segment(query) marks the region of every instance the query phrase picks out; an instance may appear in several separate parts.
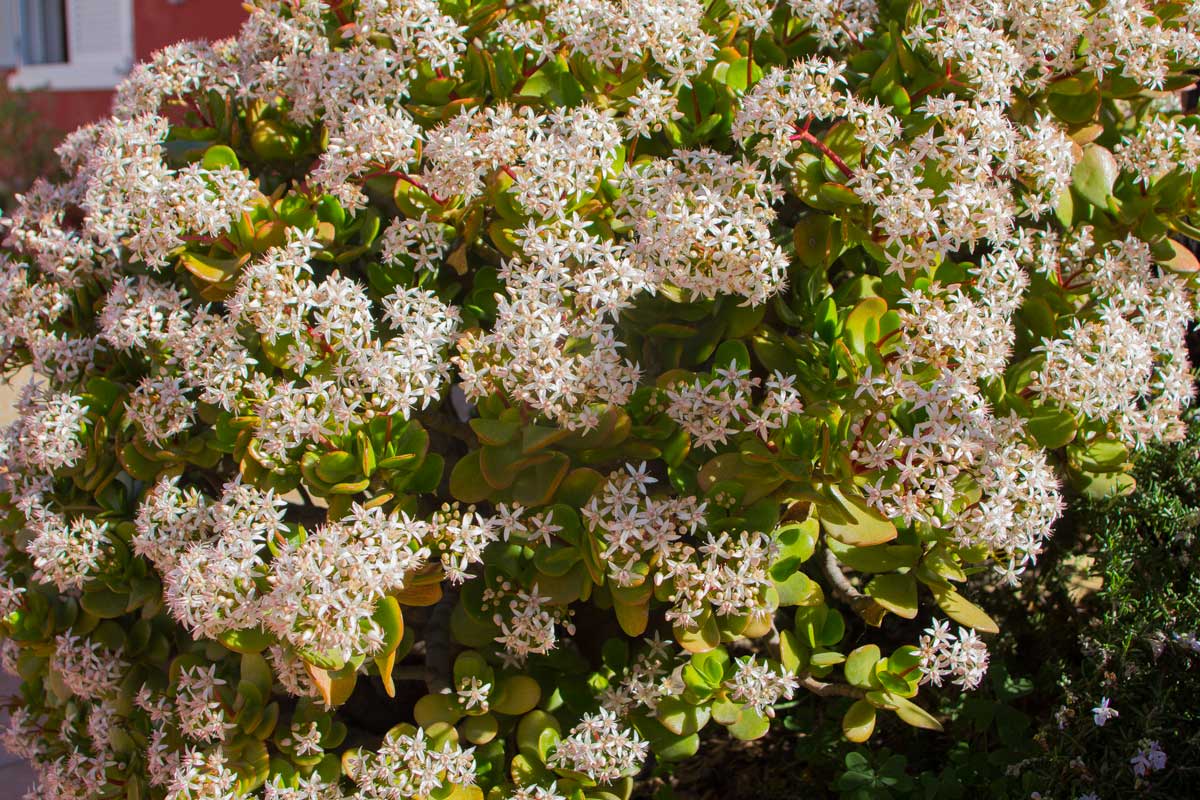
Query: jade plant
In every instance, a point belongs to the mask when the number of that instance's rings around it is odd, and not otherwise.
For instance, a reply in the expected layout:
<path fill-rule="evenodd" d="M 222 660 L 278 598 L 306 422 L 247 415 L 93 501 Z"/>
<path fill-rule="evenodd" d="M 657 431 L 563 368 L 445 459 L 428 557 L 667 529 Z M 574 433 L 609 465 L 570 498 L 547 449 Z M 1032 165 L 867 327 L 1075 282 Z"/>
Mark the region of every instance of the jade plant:
<path fill-rule="evenodd" d="M 866 742 L 881 715 L 938 730 L 922 684 L 977 686 L 988 668 L 987 635 L 999 630 L 976 596 L 1014 584 L 1047 543 L 1067 489 L 1100 496 L 1133 489 L 1130 461 L 1146 444 L 1180 438 L 1193 387 L 1183 336 L 1195 313 L 1196 263 L 1184 240 L 1200 235 L 1200 125 L 1178 102 L 1200 60 L 1200 10 L 1195 3 L 682 0 L 257 0 L 236 39 L 171 46 L 135 69 L 117 92 L 112 117 L 71 134 L 58 149 L 65 180 L 36 182 L 2 223 L 0 343 L 4 371 L 33 370 L 2 440 L 0 661 L 23 682 L 3 742 L 37 766 L 36 798 L 563 800 L 627 799 L 643 766 L 695 756 L 705 727 L 747 740 L 767 735 L 779 701 L 845 703 L 844 736 Z"/>

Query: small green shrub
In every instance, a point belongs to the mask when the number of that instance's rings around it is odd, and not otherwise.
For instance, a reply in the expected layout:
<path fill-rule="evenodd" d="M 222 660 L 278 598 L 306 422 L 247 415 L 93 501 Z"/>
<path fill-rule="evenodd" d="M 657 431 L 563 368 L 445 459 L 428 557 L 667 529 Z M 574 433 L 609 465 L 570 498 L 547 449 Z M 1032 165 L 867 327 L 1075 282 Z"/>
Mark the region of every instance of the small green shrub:
<path fill-rule="evenodd" d="M 1053 718 L 1045 721 L 1035 737 L 1042 751 L 1031 767 L 1047 787 L 1073 787 L 1078 794 L 1094 793 L 1100 797 L 1182 798 L 1194 790 L 1190 767 L 1200 762 L 1200 714 L 1193 699 L 1200 693 L 1200 647 L 1194 638 L 1200 625 L 1200 574 L 1195 567 L 1200 550 L 1200 428 L 1194 421 L 1185 443 L 1152 449 L 1140 460 L 1136 472 L 1140 491 L 1112 501 L 1081 501 L 1073 525 L 1064 526 L 1064 534 L 1075 534 L 1092 562 L 1085 571 L 1102 579 L 1102 587 L 1084 599 L 1075 617 L 1055 629 L 1076 639 L 1067 651 L 1048 649 L 1047 666 L 1036 674 L 1039 686 L 1056 686 Z M 1166 755 L 1166 767 L 1136 774 L 1131 759 L 1148 749 L 1154 741 Z M 1119 715 L 1097 727 L 1092 711 L 1106 696 Z M 1066 565 L 1059 568 L 1059 585 L 1068 592 L 1079 577 Z"/>
<path fill-rule="evenodd" d="M 16 202 L 15 195 L 30 186 L 35 179 L 56 172 L 58 167 L 53 148 L 60 135 L 50 129 L 48 120 L 33 107 L 24 93 L 9 89 L 5 80 L 0 80 L 0 212 L 13 209 Z"/>

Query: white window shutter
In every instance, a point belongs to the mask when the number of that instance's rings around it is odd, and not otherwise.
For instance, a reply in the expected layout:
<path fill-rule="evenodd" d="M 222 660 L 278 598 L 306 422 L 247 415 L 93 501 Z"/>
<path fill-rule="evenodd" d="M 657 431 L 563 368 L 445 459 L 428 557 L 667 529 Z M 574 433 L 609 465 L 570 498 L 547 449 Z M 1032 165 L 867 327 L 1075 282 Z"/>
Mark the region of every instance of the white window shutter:
<path fill-rule="evenodd" d="M 132 0 L 67 0 L 67 22 L 68 60 L 73 68 L 83 68 L 96 71 L 97 75 L 112 79 L 114 83 L 131 69 L 133 61 L 133 33 Z"/>

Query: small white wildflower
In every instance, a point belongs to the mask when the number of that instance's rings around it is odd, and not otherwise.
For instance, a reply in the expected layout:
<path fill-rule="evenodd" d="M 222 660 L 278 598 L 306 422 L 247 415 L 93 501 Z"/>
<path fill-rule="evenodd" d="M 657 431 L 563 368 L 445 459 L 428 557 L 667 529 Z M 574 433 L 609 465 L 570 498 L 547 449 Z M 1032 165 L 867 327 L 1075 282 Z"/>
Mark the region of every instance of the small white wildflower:
<path fill-rule="evenodd" d="M 1102 727 L 1110 720 L 1119 717 L 1119 712 L 1110 706 L 1110 699 L 1107 697 L 1102 697 L 1098 706 L 1092 709 L 1094 725 L 1098 727 Z"/>
<path fill-rule="evenodd" d="M 467 710 L 478 710 L 482 712 L 488 712 L 488 695 L 491 689 L 491 684 L 483 683 L 478 677 L 468 676 L 463 679 L 457 691 L 457 695 L 460 701 Z"/>
<path fill-rule="evenodd" d="M 1165 753 L 1161 748 L 1158 742 L 1153 740 L 1143 739 L 1140 748 L 1130 760 L 1131 768 L 1136 777 L 1145 777 L 1151 773 L 1165 768 L 1167 758 Z"/>

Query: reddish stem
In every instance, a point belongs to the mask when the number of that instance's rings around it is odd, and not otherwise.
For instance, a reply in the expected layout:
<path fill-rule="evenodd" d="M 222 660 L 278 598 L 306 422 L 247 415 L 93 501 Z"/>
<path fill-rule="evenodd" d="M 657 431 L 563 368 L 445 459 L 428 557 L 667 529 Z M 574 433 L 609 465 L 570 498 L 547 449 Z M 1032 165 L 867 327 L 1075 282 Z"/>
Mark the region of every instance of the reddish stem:
<path fill-rule="evenodd" d="M 876 343 L 877 347 L 888 341 L 892 337 L 899 334 L 902 330 L 898 328 L 889 332 L 880 338 Z"/>
<path fill-rule="evenodd" d="M 317 341 L 323 352 L 327 355 L 331 355 L 335 354 L 335 350 L 327 340 L 311 326 L 306 326 L 307 333 Z"/>
<path fill-rule="evenodd" d="M 444 205 L 447 199 L 439 197 L 436 193 L 429 190 L 419 181 L 404 173 L 400 173 L 395 176 L 400 180 L 406 182 L 423 191 L 431 197 L 434 201 L 440 205 Z"/>
<path fill-rule="evenodd" d="M 337 18 L 340 24 L 344 26 L 349 23 L 342 10 L 344 3 L 340 2 L 329 4 L 331 10 Z"/>
<path fill-rule="evenodd" d="M 530 68 L 522 69 L 522 79 L 512 88 L 512 94 L 517 94 L 531 76 L 544 66 L 548 61 L 550 57 L 545 57 Z"/>
<path fill-rule="evenodd" d="M 829 148 L 819 139 L 807 130 L 800 130 L 794 135 L 788 138 L 792 141 L 805 141 L 811 144 L 824 155 L 829 158 L 842 173 L 848 178 L 854 178 L 854 171 L 849 167 L 841 157 Z"/>
<path fill-rule="evenodd" d="M 855 47 L 861 49 L 862 45 L 861 41 L 858 38 L 849 28 L 844 15 L 840 15 L 837 20 L 839 26 L 846 34 L 849 39 Z"/>
<path fill-rule="evenodd" d="M 200 107 L 193 96 L 188 96 L 188 104 L 191 108 L 200 118 L 203 123 L 208 127 L 213 127 L 213 124 L 211 120 Z"/>

